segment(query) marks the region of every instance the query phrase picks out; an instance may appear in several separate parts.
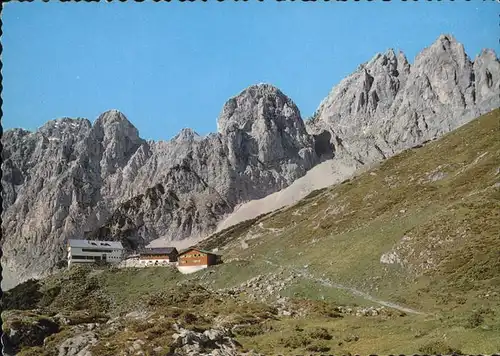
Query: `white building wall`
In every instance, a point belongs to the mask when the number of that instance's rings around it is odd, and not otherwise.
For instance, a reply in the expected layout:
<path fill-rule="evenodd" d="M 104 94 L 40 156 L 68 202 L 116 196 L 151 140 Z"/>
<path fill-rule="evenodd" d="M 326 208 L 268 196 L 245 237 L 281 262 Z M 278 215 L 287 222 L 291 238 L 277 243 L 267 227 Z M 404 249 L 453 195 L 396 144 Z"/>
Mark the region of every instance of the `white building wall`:
<path fill-rule="evenodd" d="M 177 264 L 177 262 L 171 262 L 167 259 L 161 260 L 153 260 L 145 259 L 133 258 L 129 258 L 131 259 L 126 259 L 121 262 L 119 266 L 125 268 L 130 267 L 141 268 L 159 266 L 164 266 L 175 267 Z M 154 263 L 158 261 L 158 265 Z"/>
<path fill-rule="evenodd" d="M 188 274 L 196 272 L 204 269 L 208 267 L 208 265 L 187 266 L 182 266 L 178 265 L 177 268 L 179 271 L 180 272 L 184 274 Z"/>
<path fill-rule="evenodd" d="M 168 258 L 166 259 L 139 259 L 139 261 L 142 265 L 146 267 L 149 266 L 166 266 L 170 264 L 170 262 Z"/>
<path fill-rule="evenodd" d="M 69 246 L 68 249 L 68 268 L 74 263 L 95 263 L 94 257 L 101 257 L 106 256 L 105 260 L 107 263 L 116 264 L 120 263 L 122 258 L 122 250 L 114 248 L 107 247 L 105 248 L 101 248 L 94 246 L 86 248 L 74 247 Z M 92 259 L 83 259 L 77 258 L 81 256 L 88 257 L 92 257 Z M 106 252 L 110 250 L 112 252 Z M 95 251 L 88 251 L 93 250 Z"/>

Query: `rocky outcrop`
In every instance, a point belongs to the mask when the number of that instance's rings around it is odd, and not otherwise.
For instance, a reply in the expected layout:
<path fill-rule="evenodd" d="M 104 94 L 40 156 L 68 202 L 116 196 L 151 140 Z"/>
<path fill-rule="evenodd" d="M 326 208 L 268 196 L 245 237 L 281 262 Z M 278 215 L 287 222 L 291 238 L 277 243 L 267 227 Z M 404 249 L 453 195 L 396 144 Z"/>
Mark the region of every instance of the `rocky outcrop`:
<path fill-rule="evenodd" d="M 58 349 L 58 356 L 92 356 L 90 348 L 98 342 L 97 335 L 91 331 L 80 333 L 62 342 Z"/>
<path fill-rule="evenodd" d="M 177 333 L 173 335 L 174 341 L 170 349 L 170 354 L 175 356 L 188 355 L 218 355 L 222 356 L 251 355 L 258 355 L 255 353 L 241 353 L 241 345 L 234 339 L 230 330 L 226 329 L 209 329 L 203 332 L 198 332 L 185 329 L 177 325 L 173 325 L 177 329 Z"/>
<path fill-rule="evenodd" d="M 23 312 L 12 310 L 14 311 L 7 311 L 2 313 L 2 318 L 3 322 L 2 327 L 3 331 L 2 338 L 3 353 L 7 355 L 15 355 L 23 348 L 43 345 L 45 338 L 55 333 L 59 332 L 59 326 L 55 321 L 48 317 L 27 311 Z"/>
<path fill-rule="evenodd" d="M 313 119 L 306 122 L 309 132 L 317 135 L 327 131 L 331 136 L 330 141 L 337 155 L 347 155 L 365 163 L 375 162 L 393 155 L 405 149 L 438 137 L 489 111 L 500 106 L 500 63 L 493 50 L 483 50 L 473 62 L 469 59 L 462 45 L 449 35 L 442 35 L 429 47 L 422 51 L 411 66 L 402 52 L 395 53 L 392 49 L 383 54 L 378 54 L 337 85 L 320 105 Z"/>

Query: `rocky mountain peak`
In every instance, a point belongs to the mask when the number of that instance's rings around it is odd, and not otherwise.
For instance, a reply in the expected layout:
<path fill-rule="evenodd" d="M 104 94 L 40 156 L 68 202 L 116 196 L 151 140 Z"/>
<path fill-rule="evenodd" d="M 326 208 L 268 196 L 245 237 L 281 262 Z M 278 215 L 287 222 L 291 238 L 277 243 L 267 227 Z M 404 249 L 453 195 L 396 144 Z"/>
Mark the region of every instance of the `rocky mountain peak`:
<path fill-rule="evenodd" d="M 410 71 L 410 65 L 406 56 L 404 52 L 400 50 L 398 50 L 397 58 L 398 64 L 398 71 L 408 74 Z"/>
<path fill-rule="evenodd" d="M 271 165 L 281 164 L 288 161 L 299 162 L 299 166 L 310 168 L 315 160 L 312 139 L 307 133 L 298 108 L 291 99 L 277 88 L 269 84 L 258 84 L 249 87 L 236 96 L 228 100 L 225 104 L 218 120 L 218 132 L 226 137 L 229 142 L 229 159 L 234 164 L 238 163 L 238 170 L 246 170 L 246 161 L 254 156 L 260 164 Z M 237 158 L 242 156 L 247 158 L 243 161 Z"/>
<path fill-rule="evenodd" d="M 486 102 L 489 107 L 500 101 L 500 62 L 494 50 L 490 49 L 484 49 L 475 59 L 473 65 L 476 84 L 475 96 L 478 103 Z"/>
<path fill-rule="evenodd" d="M 144 141 L 139 137 L 139 133 L 135 126 L 129 121 L 123 113 L 114 109 L 105 112 L 98 117 L 92 128 L 92 139 L 100 143 L 102 147 L 102 152 L 101 169 L 105 175 L 114 173 L 119 168 L 124 166 L 127 161 Z"/>
<path fill-rule="evenodd" d="M 339 83 L 322 102 L 316 112 L 314 121 L 308 123 L 309 131 L 317 135 L 327 127 L 333 131 L 332 140 L 336 133 L 343 133 L 348 136 L 356 135 L 367 126 L 367 118 L 376 115 L 391 106 L 400 88 L 404 86 L 410 71 L 410 66 L 403 52 L 399 51 L 397 55 L 392 48 L 383 53 L 378 53 L 365 63 L 360 65 L 354 72 Z"/>
<path fill-rule="evenodd" d="M 476 58 L 481 58 L 486 59 L 486 58 L 493 61 L 496 60 L 498 60 L 498 58 L 495 51 L 492 49 L 482 49 L 480 53 Z"/>
<path fill-rule="evenodd" d="M 394 49 L 390 48 L 384 53 L 378 53 L 369 61 L 362 66 L 371 76 L 384 75 L 389 75 L 393 76 L 398 77 L 400 73 L 405 74 L 409 73 L 409 66 L 408 61 L 404 53 L 400 51 L 396 54 Z"/>
<path fill-rule="evenodd" d="M 451 35 L 440 35 L 436 41 L 430 46 L 421 51 L 416 57 L 414 65 L 418 67 L 420 65 L 428 65 L 432 62 L 441 61 L 441 62 L 452 61 L 460 67 L 462 68 L 470 63 L 470 60 L 465 51 L 464 46 L 460 43 Z M 428 69 L 439 69 L 433 67 Z"/>
<path fill-rule="evenodd" d="M 228 100 L 224 105 L 218 120 L 218 131 L 223 134 L 233 131 L 237 129 L 247 132 L 251 132 L 255 130 L 255 126 L 278 127 L 283 130 L 288 126 L 303 127 L 299 110 L 292 100 L 284 94 L 277 88 L 269 84 L 259 84 L 250 86 L 244 90 L 238 95 Z"/>
<path fill-rule="evenodd" d="M 73 135 L 84 134 L 90 130 L 92 126 L 90 121 L 86 119 L 80 118 L 73 119 L 75 118 L 63 117 L 65 118 L 61 118 L 49 121 L 38 130 L 38 132 L 48 137 L 59 139 L 61 139 L 64 137 Z"/>
<path fill-rule="evenodd" d="M 116 109 L 110 109 L 101 114 L 97 119 L 95 123 L 95 125 L 103 125 L 101 126 L 111 125 L 115 123 L 120 123 L 131 124 L 126 117 L 122 112 Z"/>
<path fill-rule="evenodd" d="M 436 41 L 417 55 L 413 65 L 409 64 L 403 53 L 399 52 L 397 56 L 390 50 L 384 54 L 378 54 L 333 88 L 331 92 L 318 108 L 314 122 L 308 123 L 309 132 L 316 134 L 327 128 L 332 134 L 332 144 L 344 147 L 355 157 L 363 162 L 376 161 L 423 141 L 437 137 L 500 105 L 500 64 L 493 51 L 485 49 L 472 64 L 463 47 L 452 35 L 441 35 Z"/>
<path fill-rule="evenodd" d="M 202 137 L 196 132 L 193 129 L 189 128 L 183 128 L 174 138 L 173 140 L 178 141 L 196 141 L 202 139 Z"/>
<path fill-rule="evenodd" d="M 2 141 L 7 141 L 14 138 L 18 138 L 26 136 L 33 133 L 31 131 L 21 128 L 12 128 L 14 129 L 9 129 L 3 132 L 2 137 Z"/>
<path fill-rule="evenodd" d="M 441 34 L 435 42 L 435 44 L 438 43 L 449 44 L 447 45 L 455 44 L 459 44 L 459 43 L 453 35 L 449 34 Z"/>
<path fill-rule="evenodd" d="M 421 52 L 432 51 L 436 51 L 459 52 L 464 52 L 465 54 L 464 48 L 462 44 L 456 40 L 454 36 L 450 34 L 442 34 L 428 47 Z"/>
<path fill-rule="evenodd" d="M 109 138 L 113 137 L 117 138 L 122 136 L 124 137 L 128 137 L 130 140 L 135 141 L 139 139 L 139 132 L 135 127 L 126 117 L 123 113 L 115 109 L 109 110 L 101 114 L 95 121 L 93 126 L 93 130 L 98 138 L 102 139 L 106 138 L 111 139 Z"/>
<path fill-rule="evenodd" d="M 389 48 L 385 53 L 386 56 L 392 58 L 393 58 L 397 57 L 396 52 L 394 49 L 395 48 Z"/>

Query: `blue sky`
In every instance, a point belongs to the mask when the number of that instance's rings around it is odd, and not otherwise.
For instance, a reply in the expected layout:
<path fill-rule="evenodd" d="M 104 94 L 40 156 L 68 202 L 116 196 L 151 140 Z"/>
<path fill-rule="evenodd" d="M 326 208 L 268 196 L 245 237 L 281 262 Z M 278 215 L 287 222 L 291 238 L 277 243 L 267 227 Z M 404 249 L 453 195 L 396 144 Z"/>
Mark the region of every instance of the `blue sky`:
<path fill-rule="evenodd" d="M 250 85 L 265 82 L 276 85 L 298 105 L 304 119 L 311 115 L 333 86 L 378 52 L 392 48 L 404 50 L 411 63 L 419 51 L 428 46 L 442 33 L 452 33 L 463 45 L 473 59 L 482 48 L 489 47 L 499 53 L 499 4 L 494 1 L 390 2 L 318 2 L 314 3 L 265 1 L 261 3 L 254 0 L 245 3 L 226 0 L 221 3 L 210 1 L 193 3 L 59 3 L 7 3 L 3 11 L 3 128 L 22 127 L 33 131 L 49 120 L 62 117 L 85 117 L 93 122 L 100 113 L 112 108 L 121 110 L 139 130 L 141 138 L 168 140 L 184 127 L 190 127 L 203 134 L 216 131 L 216 120 L 226 100 Z"/>

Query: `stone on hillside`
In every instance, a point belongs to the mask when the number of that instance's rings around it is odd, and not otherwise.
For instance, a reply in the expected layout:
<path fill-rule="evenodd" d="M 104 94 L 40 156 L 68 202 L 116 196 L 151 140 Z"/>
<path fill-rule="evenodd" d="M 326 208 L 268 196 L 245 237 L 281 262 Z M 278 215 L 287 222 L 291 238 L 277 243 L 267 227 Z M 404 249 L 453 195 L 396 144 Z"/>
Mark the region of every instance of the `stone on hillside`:
<path fill-rule="evenodd" d="M 397 253 L 393 251 L 381 255 L 380 259 L 380 263 L 389 264 L 397 264 L 401 263 L 401 261 Z"/>
<path fill-rule="evenodd" d="M 176 324 L 173 327 L 179 332 L 172 336 L 174 340 L 172 347 L 175 353 L 186 354 L 200 354 L 200 353 L 208 355 L 237 355 L 240 345 L 233 339 L 230 331 L 226 329 L 210 329 L 200 333 L 184 329 Z"/>
<path fill-rule="evenodd" d="M 62 342 L 58 349 L 58 356 L 92 356 L 92 353 L 90 351 L 90 347 L 96 344 L 98 341 L 97 335 L 91 331 L 86 332 L 78 334 Z"/>

